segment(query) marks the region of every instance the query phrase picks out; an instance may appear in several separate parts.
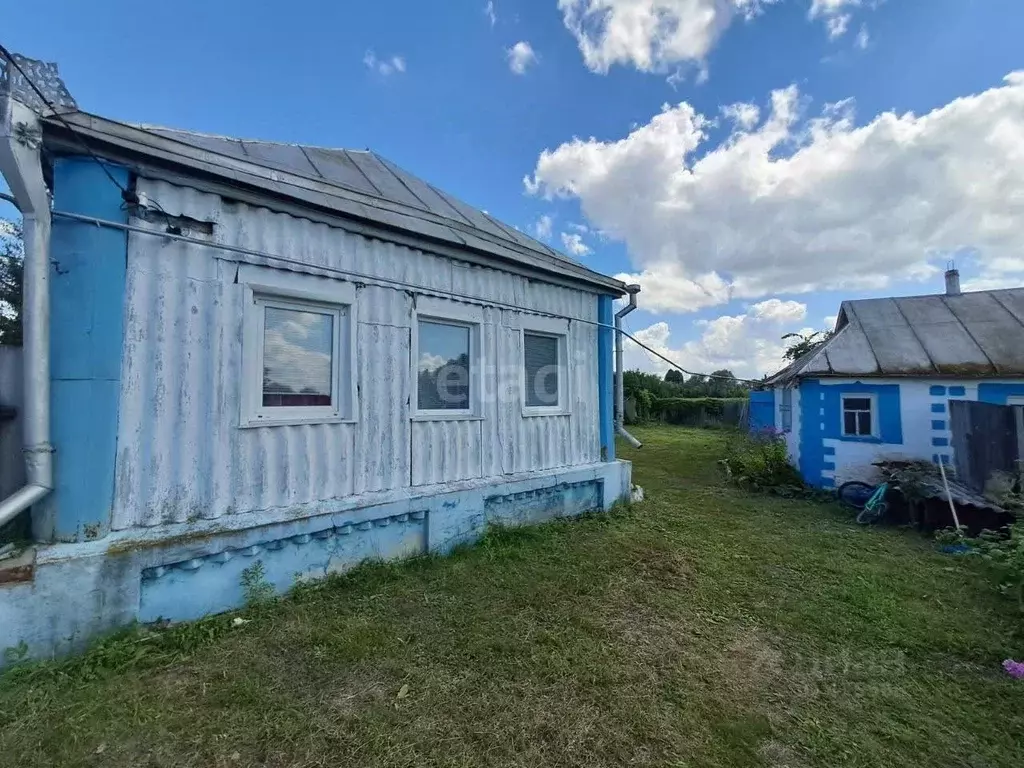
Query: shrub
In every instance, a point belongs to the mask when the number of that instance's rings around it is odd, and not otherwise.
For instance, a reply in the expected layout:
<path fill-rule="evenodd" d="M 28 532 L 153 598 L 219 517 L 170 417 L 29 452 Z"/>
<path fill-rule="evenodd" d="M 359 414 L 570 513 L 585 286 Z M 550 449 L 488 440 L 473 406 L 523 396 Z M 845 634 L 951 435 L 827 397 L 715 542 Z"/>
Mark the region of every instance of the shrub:
<path fill-rule="evenodd" d="M 805 492 L 805 484 L 795 467 L 790 463 L 786 444 L 782 436 L 769 428 L 754 434 L 738 434 L 728 444 L 726 456 L 720 462 L 728 477 L 739 484 L 755 489 L 769 489 L 779 492 L 796 494 Z"/>
<path fill-rule="evenodd" d="M 945 544 L 964 543 L 967 547 L 967 556 L 977 558 L 987 564 L 996 584 L 997 590 L 1008 596 L 1015 598 L 1021 611 L 1024 612 L 1024 522 L 1017 522 L 1003 529 L 1003 533 L 988 530 L 982 531 L 978 537 L 966 538 L 952 528 L 937 532 L 936 537 L 939 542 Z"/>

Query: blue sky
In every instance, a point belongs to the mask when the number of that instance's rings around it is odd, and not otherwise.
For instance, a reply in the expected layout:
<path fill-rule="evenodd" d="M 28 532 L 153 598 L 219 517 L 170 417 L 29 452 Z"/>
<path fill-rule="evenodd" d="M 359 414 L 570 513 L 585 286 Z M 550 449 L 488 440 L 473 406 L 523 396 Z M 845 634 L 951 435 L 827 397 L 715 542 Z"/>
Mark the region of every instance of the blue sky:
<path fill-rule="evenodd" d="M 692 370 L 730 367 L 743 375 L 761 374 L 775 366 L 782 332 L 822 326 L 844 297 L 937 292 L 945 260 L 954 254 L 969 286 L 1024 284 L 1021 242 L 1006 229 L 1024 204 L 1024 175 L 1006 155 L 1024 121 L 1020 82 L 1003 79 L 1024 66 L 1024 6 L 1013 0 L 706 0 L 494 0 L 489 14 L 484 0 L 271 3 L 181 0 L 171 7 L 107 0 L 101 4 L 51 1 L 5 8 L 3 42 L 10 49 L 57 63 L 82 109 L 114 118 L 252 138 L 374 150 L 433 183 L 529 232 L 550 216 L 550 243 L 562 249 L 577 247 L 581 261 L 605 273 L 634 275 L 645 288 L 629 327 Z M 633 348 L 629 363 L 653 369 L 661 367 Z M 646 12 L 660 14 L 661 24 L 643 29 Z M 828 122 L 814 124 L 830 103 Z"/>

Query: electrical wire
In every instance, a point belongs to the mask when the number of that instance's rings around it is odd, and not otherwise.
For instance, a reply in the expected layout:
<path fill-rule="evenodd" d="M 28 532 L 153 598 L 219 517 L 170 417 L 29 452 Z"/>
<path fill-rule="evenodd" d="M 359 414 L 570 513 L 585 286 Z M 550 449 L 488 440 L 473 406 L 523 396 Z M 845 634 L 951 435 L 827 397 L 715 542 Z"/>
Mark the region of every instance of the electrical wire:
<path fill-rule="evenodd" d="M 121 197 L 127 206 L 139 205 L 138 196 L 123 185 L 63 116 L 29 76 L 7 48 L 0 44 L 0 53 L 28 84 L 57 120 L 75 139 L 92 160 L 121 192 Z M 108 226 L 194 244 L 305 266 L 310 266 L 298 260 L 266 253 L 249 251 L 236 247 L 207 242 L 172 232 L 159 232 L 114 221 L 109 221 L 61 211 L 53 211 L 52 215 L 73 219 L 84 220 L 103 226 Z M 694 374 L 659 352 L 649 347 L 628 331 L 605 324 L 551 312 L 535 312 L 544 315 L 611 329 L 623 335 L 650 355 L 652 354 L 688 376 L 695 376 L 754 384 L 760 383 L 752 379 L 742 379 L 712 374 Z M 417 288 L 419 287 L 379 278 L 373 275 L 323 267 L 315 267 L 375 281 L 396 284 L 403 288 Z M 496 302 L 487 302 L 493 305 L 521 311 L 522 307 Z M 170 214 L 153 198 L 147 200 L 158 208 L 165 216 Z M 13 197 L 0 192 L 0 198 L 17 205 Z M 449 293 L 453 298 L 474 299 L 470 296 L 462 296 L 449 292 L 438 293 Z"/>
<path fill-rule="evenodd" d="M 102 160 L 78 134 L 73 127 L 24 70 L 7 48 L 0 44 L 0 56 L 13 66 L 42 102 L 89 156 L 101 169 L 112 184 L 120 190 L 123 202 L 122 210 L 139 203 L 138 195 L 120 183 Z M 168 215 L 158 201 L 152 199 L 148 201 L 166 215 Z"/>
<path fill-rule="evenodd" d="M 97 164 L 101 167 L 108 178 L 121 192 L 125 199 L 132 195 L 112 174 L 102 161 L 86 143 L 74 131 L 72 127 L 64 118 L 60 112 L 22 68 L 13 55 L 0 43 L 0 54 L 10 65 L 14 67 L 56 119 L 71 133 L 82 147 Z"/>
<path fill-rule="evenodd" d="M 312 264 L 272 253 L 221 243 L 207 241 L 185 235 L 156 231 L 142 227 L 64 211 L 51 211 L 52 216 L 94 225 L 181 242 L 297 266 L 363 280 L 372 283 L 382 283 L 406 290 L 414 290 L 427 294 L 433 294 L 460 301 L 571 321 L 613 330 L 636 344 L 645 351 L 686 374 L 750 384 L 760 384 L 758 380 L 697 373 L 688 370 L 645 344 L 628 331 L 613 325 L 542 310 L 533 310 L 498 301 L 486 300 L 464 294 L 425 287 L 392 279 L 351 270 Z M 0 192 L 0 198 L 16 205 L 18 201 L 11 195 Z M 217 256 L 223 260 L 241 262 Z"/>

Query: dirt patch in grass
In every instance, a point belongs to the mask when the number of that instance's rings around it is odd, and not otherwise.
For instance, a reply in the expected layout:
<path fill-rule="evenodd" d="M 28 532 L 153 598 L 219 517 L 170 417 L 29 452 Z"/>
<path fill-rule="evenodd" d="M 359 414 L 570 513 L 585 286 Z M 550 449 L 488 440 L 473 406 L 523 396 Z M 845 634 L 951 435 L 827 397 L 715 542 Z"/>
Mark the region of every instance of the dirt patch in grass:
<path fill-rule="evenodd" d="M 714 464 L 722 449 L 721 433 L 665 428 L 640 431 L 643 452 L 625 451 L 649 500 L 631 509 L 519 531 L 499 531 L 449 559 L 428 558 L 396 566 L 377 565 L 299 589 L 292 598 L 248 612 L 249 623 L 233 628 L 230 615 L 144 637 L 113 639 L 77 660 L 27 667 L 0 678 L 0 765 L 31 766 L 615 766 L 1018 766 L 1024 764 L 1024 686 L 1004 676 L 998 666 L 1005 656 L 1024 656 L 1023 625 L 1011 602 L 999 599 L 970 564 L 943 555 L 910 532 L 855 527 L 839 509 L 820 504 L 751 495 L 722 484 Z"/>

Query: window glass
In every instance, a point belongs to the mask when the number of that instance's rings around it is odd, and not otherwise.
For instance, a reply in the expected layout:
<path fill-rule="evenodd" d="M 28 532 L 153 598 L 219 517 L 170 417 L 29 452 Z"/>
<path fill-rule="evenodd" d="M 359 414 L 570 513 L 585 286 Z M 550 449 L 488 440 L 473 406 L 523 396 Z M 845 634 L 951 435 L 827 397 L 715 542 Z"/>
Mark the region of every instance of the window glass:
<path fill-rule="evenodd" d="M 525 332 L 524 337 L 524 357 L 526 400 L 526 407 L 557 407 L 559 403 L 559 337 Z"/>
<path fill-rule="evenodd" d="M 842 400 L 843 408 L 843 434 L 849 436 L 872 436 L 872 402 L 871 398 L 855 397 L 849 397 Z"/>
<path fill-rule="evenodd" d="M 330 406 L 332 402 L 332 377 L 335 324 L 333 314 L 266 306 L 264 320 L 262 406 L 267 407 Z"/>
<path fill-rule="evenodd" d="M 420 320 L 418 325 L 417 402 L 418 410 L 447 410 L 458 411 L 471 409 L 471 369 L 470 330 L 469 326 L 432 321 Z"/>
<path fill-rule="evenodd" d="M 781 422 L 782 431 L 789 432 L 792 430 L 792 389 L 788 388 L 782 389 L 782 395 L 780 408 Z"/>

